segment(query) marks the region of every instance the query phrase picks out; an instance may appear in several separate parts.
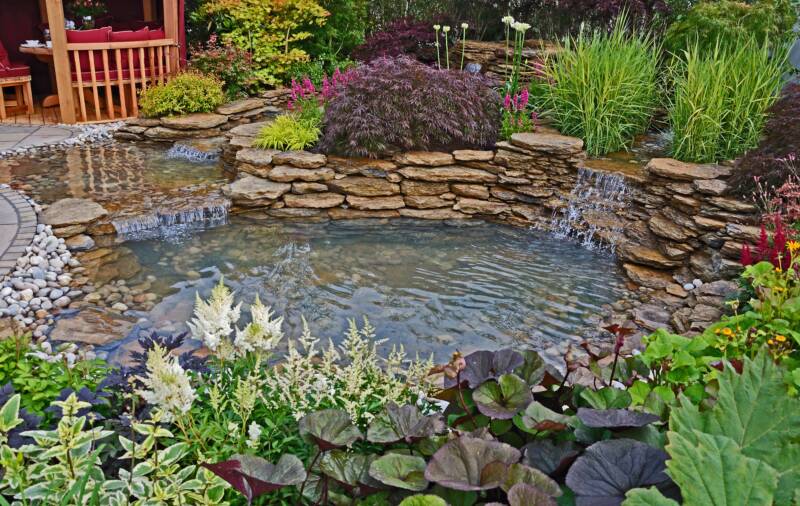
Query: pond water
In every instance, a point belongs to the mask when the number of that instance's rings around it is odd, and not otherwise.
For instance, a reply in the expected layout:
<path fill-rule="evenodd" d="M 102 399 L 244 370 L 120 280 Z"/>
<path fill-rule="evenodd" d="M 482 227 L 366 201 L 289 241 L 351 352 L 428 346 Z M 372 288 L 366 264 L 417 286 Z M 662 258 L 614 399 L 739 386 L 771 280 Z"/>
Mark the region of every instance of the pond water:
<path fill-rule="evenodd" d="M 239 218 L 222 227 L 159 239 L 128 242 L 124 245 L 134 253 L 126 257 L 142 268 L 127 284 L 133 286 L 150 278 L 149 289 L 163 300 L 146 315 L 156 328 L 179 331 L 190 317 L 196 293 L 206 297 L 221 275 L 242 301 L 251 302 L 257 294 L 286 319 L 286 334 L 299 337 L 303 315 L 317 337 L 339 340 L 347 326 L 347 319 L 368 316 L 379 337 L 388 340 L 387 347 L 401 343 L 410 353 L 434 353 L 443 360 L 456 348 L 463 350 L 496 348 L 510 345 L 533 347 L 540 350 L 556 345 L 563 349 L 568 342 L 578 343 L 588 335 L 603 305 L 618 300 L 625 289 L 613 257 L 521 228 L 481 222 L 457 225 L 406 220 L 333 222 L 250 221 Z"/>

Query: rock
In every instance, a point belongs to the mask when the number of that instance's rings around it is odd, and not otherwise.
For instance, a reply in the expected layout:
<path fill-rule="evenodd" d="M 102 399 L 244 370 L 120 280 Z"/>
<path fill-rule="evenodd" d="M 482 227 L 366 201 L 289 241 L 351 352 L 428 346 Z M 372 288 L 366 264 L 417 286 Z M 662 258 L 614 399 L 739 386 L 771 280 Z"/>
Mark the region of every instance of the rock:
<path fill-rule="evenodd" d="M 668 269 L 680 266 L 682 262 L 677 260 L 673 260 L 666 257 L 658 251 L 644 246 L 626 242 L 619 245 L 617 249 L 617 253 L 619 257 L 632 263 L 640 264 L 662 269 Z"/>
<path fill-rule="evenodd" d="M 383 197 L 371 197 L 348 196 L 347 201 L 348 204 L 355 209 L 360 210 L 390 210 L 399 209 L 405 207 L 405 203 L 403 197 L 398 195 L 399 196 Z"/>
<path fill-rule="evenodd" d="M 721 195 L 725 193 L 729 186 L 724 181 L 717 179 L 699 179 L 694 181 L 693 186 L 700 193 L 711 195 Z"/>
<path fill-rule="evenodd" d="M 182 146 L 187 147 L 197 152 L 212 156 L 216 156 L 220 155 L 225 147 L 229 143 L 227 138 L 222 136 L 216 137 L 179 140 L 174 143 L 174 146 Z"/>
<path fill-rule="evenodd" d="M 581 152 L 584 144 L 582 140 L 578 138 L 547 133 L 526 132 L 513 134 L 511 138 L 511 144 L 525 149 L 544 152 L 548 154 L 571 155 Z"/>
<path fill-rule="evenodd" d="M 419 219 L 442 220 L 467 219 L 471 218 L 471 216 L 448 208 L 432 209 L 427 210 L 404 208 L 399 210 L 399 214 L 404 217 Z"/>
<path fill-rule="evenodd" d="M 399 170 L 400 174 L 409 179 L 431 182 L 455 182 L 478 183 L 492 183 L 497 181 L 497 176 L 489 172 L 483 170 L 459 166 L 450 166 L 446 167 L 404 167 Z"/>
<path fill-rule="evenodd" d="M 669 158 L 654 158 L 647 164 L 646 169 L 650 174 L 680 181 L 693 181 L 697 179 L 713 179 L 730 176 L 731 168 L 720 165 L 710 164 L 701 165 L 697 164 L 682 162 Z"/>
<path fill-rule="evenodd" d="M 649 288 L 658 289 L 662 289 L 674 284 L 673 276 L 666 272 L 639 265 L 628 263 L 624 263 L 623 267 L 629 278 L 636 284 Z"/>
<path fill-rule="evenodd" d="M 723 280 L 718 280 L 707 283 L 700 283 L 696 290 L 699 295 L 714 296 L 724 298 L 739 291 L 739 288 L 737 284 L 731 281 Z"/>
<path fill-rule="evenodd" d="M 494 157 L 494 152 L 489 150 L 480 151 L 478 150 L 457 150 L 453 152 L 454 160 L 465 162 L 482 161 L 486 162 L 491 161 Z"/>
<path fill-rule="evenodd" d="M 650 218 L 648 225 L 651 231 L 658 236 L 673 240 L 673 241 L 682 242 L 692 237 L 696 236 L 696 234 L 690 230 L 682 226 L 675 223 L 660 213 L 657 213 Z"/>
<path fill-rule="evenodd" d="M 328 187 L 326 184 L 310 182 L 296 182 L 292 184 L 292 193 L 297 194 L 304 194 L 326 192 L 328 191 Z"/>
<path fill-rule="evenodd" d="M 50 205 L 42 214 L 42 222 L 55 228 L 76 225 L 85 225 L 96 221 L 108 215 L 108 212 L 99 204 L 91 200 L 79 198 L 65 198 L 57 201 Z"/>
<path fill-rule="evenodd" d="M 391 161 L 385 160 L 365 158 L 353 158 L 328 155 L 327 166 L 333 168 L 338 174 L 353 175 L 359 174 L 366 175 L 385 174 L 397 170 L 397 165 Z"/>
<path fill-rule="evenodd" d="M 535 222 L 541 217 L 540 212 L 541 214 L 542 209 L 537 206 L 531 206 L 519 204 L 515 204 L 511 206 L 512 213 L 516 216 L 525 220 L 529 222 Z"/>
<path fill-rule="evenodd" d="M 62 296 L 54 301 L 53 303 L 56 307 L 63 308 L 68 306 L 71 302 L 70 298 L 66 296 Z"/>
<path fill-rule="evenodd" d="M 336 207 L 342 204 L 345 200 L 345 196 L 339 194 L 327 192 L 316 193 L 300 195 L 288 194 L 284 196 L 284 201 L 289 208 L 303 208 L 322 209 Z"/>
<path fill-rule="evenodd" d="M 754 204 L 736 199 L 721 197 L 713 197 L 707 200 L 713 205 L 730 212 L 753 214 L 757 212 L 757 208 Z"/>
<path fill-rule="evenodd" d="M 220 130 L 215 128 L 203 130 L 181 130 L 161 126 L 157 127 L 151 128 L 145 132 L 145 136 L 150 139 L 157 141 L 168 141 L 185 139 L 190 138 L 203 138 L 216 137 L 220 135 Z"/>
<path fill-rule="evenodd" d="M 693 308 L 689 319 L 693 322 L 711 322 L 719 320 L 722 315 L 721 309 L 714 307 L 698 304 Z"/>
<path fill-rule="evenodd" d="M 84 309 L 72 318 L 62 318 L 57 320 L 50 337 L 53 341 L 60 341 L 81 343 L 99 346 L 122 339 L 130 333 L 134 326 L 136 320 L 118 315 L 110 314 L 93 309 Z"/>
<path fill-rule="evenodd" d="M 507 204 L 502 202 L 496 202 L 476 199 L 462 198 L 457 201 L 457 202 L 453 209 L 469 214 L 485 214 L 494 215 L 506 212 L 510 212 L 511 207 Z"/>
<path fill-rule="evenodd" d="M 268 209 L 266 212 L 267 215 L 277 218 L 302 218 L 304 219 L 320 217 L 323 213 L 319 209 L 305 208 L 292 208 L 287 207 L 279 209 Z"/>
<path fill-rule="evenodd" d="M 218 114 L 230 116 L 231 115 L 238 114 L 264 107 L 266 104 L 266 100 L 259 98 L 247 98 L 239 100 L 233 101 L 218 107 L 216 111 Z"/>
<path fill-rule="evenodd" d="M 325 155 L 312 153 L 305 151 L 289 151 L 276 154 L 273 157 L 273 164 L 278 165 L 290 165 L 297 168 L 314 169 L 325 166 L 327 159 Z"/>
<path fill-rule="evenodd" d="M 119 302 L 117 302 L 111 306 L 112 309 L 116 311 L 123 312 L 128 310 L 128 306 L 123 303 Z"/>
<path fill-rule="evenodd" d="M 83 251 L 91 249 L 95 246 L 95 241 L 90 237 L 86 235 L 81 234 L 69 238 L 66 240 L 66 244 L 69 249 L 75 251 Z"/>
<path fill-rule="evenodd" d="M 635 322 L 645 328 L 652 331 L 662 328 L 669 324 L 671 315 L 668 311 L 661 307 L 653 305 L 643 305 L 635 308 L 632 315 Z"/>
<path fill-rule="evenodd" d="M 689 295 L 686 289 L 677 283 L 673 283 L 665 287 L 666 292 L 671 295 L 681 298 L 685 298 Z"/>
<path fill-rule="evenodd" d="M 222 190 L 225 195 L 233 200 L 236 204 L 248 207 L 260 206 L 275 200 L 291 190 L 291 184 L 278 183 L 252 176 L 247 176 L 225 186 Z"/>
<path fill-rule="evenodd" d="M 228 119 L 225 115 L 210 113 L 195 113 L 179 116 L 172 116 L 161 118 L 161 125 L 167 128 L 178 130 L 205 130 L 215 128 L 227 123 Z"/>
<path fill-rule="evenodd" d="M 335 220 L 350 219 L 376 219 L 399 218 L 400 214 L 395 210 L 379 210 L 369 211 L 352 209 L 336 208 L 332 208 L 327 211 L 330 218 Z"/>
<path fill-rule="evenodd" d="M 416 196 L 410 195 L 405 197 L 405 202 L 408 207 L 419 209 L 431 209 L 451 206 L 452 202 L 444 199 L 438 196 Z"/>
<path fill-rule="evenodd" d="M 267 167 L 272 166 L 273 156 L 281 152 L 280 151 L 268 149 L 246 148 L 239 150 L 236 154 L 236 161 L 240 163 L 247 164 L 258 167 Z"/>
<path fill-rule="evenodd" d="M 272 123 L 272 119 L 267 121 L 248 123 L 235 127 L 228 131 L 228 135 L 232 137 L 247 137 L 251 138 L 257 136 L 262 129 Z"/>
<path fill-rule="evenodd" d="M 548 188 L 531 185 L 523 185 L 519 186 L 515 186 L 514 189 L 516 192 L 530 197 L 539 198 L 546 198 L 552 196 L 554 192 L 554 190 Z"/>
<path fill-rule="evenodd" d="M 423 182 L 408 180 L 401 181 L 401 190 L 404 195 L 423 196 L 430 196 L 441 195 L 450 191 L 450 186 L 446 183 L 437 183 Z"/>
<path fill-rule="evenodd" d="M 396 155 L 393 159 L 394 162 L 400 165 L 409 165 L 435 167 L 450 165 L 455 162 L 454 156 L 448 153 L 440 152 L 429 152 L 418 151 L 414 152 L 407 152 Z"/>
<path fill-rule="evenodd" d="M 487 187 L 483 185 L 457 184 L 453 184 L 451 187 L 452 192 L 457 195 L 469 198 L 481 199 L 485 200 L 490 197 L 490 193 Z"/>
<path fill-rule="evenodd" d="M 268 178 L 273 181 L 282 182 L 291 182 L 298 181 L 311 182 L 328 181 L 333 179 L 335 175 L 334 171 L 329 168 L 299 168 L 287 165 L 280 165 L 273 168 L 268 174 Z"/>
<path fill-rule="evenodd" d="M 693 216 L 692 219 L 697 226 L 701 229 L 706 230 L 721 230 L 726 227 L 726 223 L 722 221 L 712 219 L 700 216 Z"/>
<path fill-rule="evenodd" d="M 725 226 L 726 233 L 735 239 L 749 243 L 755 244 L 759 241 L 761 233 L 761 227 L 730 223 Z"/>
<path fill-rule="evenodd" d="M 328 185 L 332 191 L 350 195 L 367 197 L 388 196 L 396 195 L 400 193 L 400 185 L 388 181 L 384 179 L 368 177 L 354 176 L 349 176 L 341 179 L 337 179 L 329 182 Z"/>
<path fill-rule="evenodd" d="M 57 237 L 67 238 L 79 234 L 81 234 L 87 231 L 87 227 L 84 225 L 70 225 L 62 227 L 53 228 L 53 232 Z"/>

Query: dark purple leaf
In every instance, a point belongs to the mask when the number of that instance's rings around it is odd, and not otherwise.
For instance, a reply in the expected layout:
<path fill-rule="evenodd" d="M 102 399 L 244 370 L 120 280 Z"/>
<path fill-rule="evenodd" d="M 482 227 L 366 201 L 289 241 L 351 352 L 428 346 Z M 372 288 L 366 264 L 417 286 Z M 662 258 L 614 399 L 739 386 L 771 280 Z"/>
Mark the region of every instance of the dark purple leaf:
<path fill-rule="evenodd" d="M 299 421 L 299 431 L 302 436 L 313 441 L 322 451 L 326 451 L 347 446 L 363 437 L 358 428 L 354 426 L 349 415 L 345 411 L 334 409 L 327 409 L 306 415 Z"/>
<path fill-rule="evenodd" d="M 541 439 L 533 442 L 529 443 L 522 448 L 523 452 L 523 457 L 522 462 L 527 465 L 538 469 L 551 476 L 557 476 L 561 475 L 565 472 L 582 450 L 581 446 L 572 441 L 555 441 L 551 439 Z"/>
<path fill-rule="evenodd" d="M 367 432 L 367 440 L 371 442 L 387 444 L 403 440 L 408 443 L 412 443 L 422 438 L 429 437 L 444 431 L 446 427 L 442 414 L 438 414 L 427 416 L 423 415 L 416 406 L 410 405 L 399 407 L 393 403 L 389 403 L 381 414 L 376 417 L 370 425 Z"/>
<path fill-rule="evenodd" d="M 661 420 L 658 416 L 648 413 L 641 412 L 622 409 L 601 409 L 579 408 L 577 412 L 578 417 L 585 426 L 592 428 L 604 428 L 621 430 L 625 429 L 642 427 Z"/>
<path fill-rule="evenodd" d="M 508 349 L 496 351 L 477 351 L 465 357 L 466 367 L 461 374 L 461 380 L 466 382 L 470 388 L 476 388 L 485 382 L 492 379 L 497 379 L 502 375 L 511 373 L 517 368 L 524 364 L 524 359 L 522 355 L 515 351 Z M 445 383 L 445 387 L 449 387 L 454 385 L 456 381 L 450 381 L 446 378 Z"/>
<path fill-rule="evenodd" d="M 509 466 L 519 461 L 521 455 L 518 449 L 504 443 L 462 436 L 447 443 L 434 454 L 425 471 L 425 478 L 429 481 L 435 482 L 445 487 L 463 491 L 487 490 L 499 487 L 505 480 Z"/>
<path fill-rule="evenodd" d="M 235 489 L 244 495 L 249 502 L 260 496 L 287 486 L 300 484 L 306 479 L 306 473 L 302 462 L 293 455 L 287 454 L 281 456 L 278 463 L 274 465 L 262 458 L 248 455 L 236 455 L 230 460 L 213 464 L 201 464 L 206 468 L 226 481 Z"/>

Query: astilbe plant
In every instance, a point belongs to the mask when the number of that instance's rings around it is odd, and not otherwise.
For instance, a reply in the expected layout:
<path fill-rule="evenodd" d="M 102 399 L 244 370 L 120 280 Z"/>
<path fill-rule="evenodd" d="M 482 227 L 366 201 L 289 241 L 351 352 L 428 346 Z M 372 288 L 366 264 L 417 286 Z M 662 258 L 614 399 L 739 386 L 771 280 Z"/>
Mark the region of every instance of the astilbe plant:
<path fill-rule="evenodd" d="M 485 148 L 493 145 L 497 138 L 500 120 L 500 98 L 484 77 L 457 71 L 440 70 L 423 65 L 407 57 L 378 59 L 353 71 L 353 76 L 336 99 L 331 100 L 326 109 L 320 146 L 323 151 L 352 156 L 377 157 L 401 150 L 445 150 L 463 148 Z"/>
<path fill-rule="evenodd" d="M 529 93 L 527 88 L 513 97 L 509 94 L 506 95 L 503 102 L 503 113 L 501 131 L 501 137 L 508 141 L 514 133 L 525 132 L 531 132 L 535 129 L 537 118 L 537 112 L 529 110 Z"/>

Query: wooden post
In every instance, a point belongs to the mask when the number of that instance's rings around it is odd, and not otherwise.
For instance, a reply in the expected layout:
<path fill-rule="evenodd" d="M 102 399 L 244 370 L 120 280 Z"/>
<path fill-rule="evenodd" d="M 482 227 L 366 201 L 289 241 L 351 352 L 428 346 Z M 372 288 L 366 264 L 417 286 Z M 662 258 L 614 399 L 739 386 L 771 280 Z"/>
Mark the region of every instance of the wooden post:
<path fill-rule="evenodd" d="M 57 88 L 59 98 L 61 117 L 62 122 L 69 124 L 77 123 L 74 107 L 70 65 L 68 56 L 64 14 L 62 0 L 45 0 L 48 20 L 51 34 L 54 64 Z"/>
<path fill-rule="evenodd" d="M 156 19 L 155 15 L 156 9 L 155 0 L 143 0 L 143 17 L 144 21 L 153 21 Z"/>
<path fill-rule="evenodd" d="M 164 14 L 164 26 L 166 38 L 171 39 L 177 43 L 180 40 L 179 35 L 179 15 L 178 10 L 179 4 L 178 0 L 163 0 Z M 179 65 L 179 50 L 173 48 L 173 49 L 169 51 L 170 67 L 177 72 Z"/>

